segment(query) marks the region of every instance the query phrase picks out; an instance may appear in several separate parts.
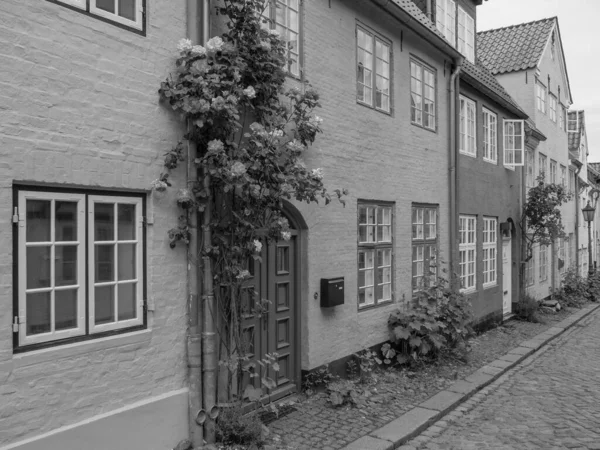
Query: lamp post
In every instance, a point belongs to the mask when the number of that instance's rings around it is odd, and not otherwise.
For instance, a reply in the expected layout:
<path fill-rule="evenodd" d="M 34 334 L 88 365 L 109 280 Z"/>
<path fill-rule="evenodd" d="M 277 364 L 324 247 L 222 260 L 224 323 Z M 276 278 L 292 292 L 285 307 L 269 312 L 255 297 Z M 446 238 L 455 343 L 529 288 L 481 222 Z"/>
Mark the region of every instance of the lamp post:
<path fill-rule="evenodd" d="M 593 221 L 595 212 L 595 208 L 590 205 L 590 201 L 588 200 L 587 204 L 582 210 L 583 215 L 584 219 L 588 224 L 588 276 L 590 276 L 594 273 L 594 269 L 592 259 L 592 251 L 591 228 L 591 222 Z"/>

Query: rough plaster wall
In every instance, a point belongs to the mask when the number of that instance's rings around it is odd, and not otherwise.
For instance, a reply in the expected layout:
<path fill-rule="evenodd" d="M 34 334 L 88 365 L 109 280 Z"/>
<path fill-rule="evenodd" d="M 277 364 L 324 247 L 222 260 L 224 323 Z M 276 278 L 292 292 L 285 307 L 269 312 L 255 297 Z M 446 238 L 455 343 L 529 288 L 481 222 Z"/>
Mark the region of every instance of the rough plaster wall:
<path fill-rule="evenodd" d="M 181 388 L 185 383 L 184 341 L 185 337 L 185 253 L 169 249 L 166 232 L 176 221 L 177 214 L 170 196 L 149 196 L 147 206 L 154 214 L 155 225 L 148 228 L 147 245 L 147 278 L 148 296 L 155 301 L 151 341 L 12 369 L 12 222 L 12 182 L 22 180 L 107 188 L 148 189 L 161 170 L 162 155 L 183 133 L 175 116 L 158 102 L 157 87 L 174 65 L 174 51 L 178 40 L 185 35 L 185 1 L 157 0 L 148 3 L 148 31 L 145 37 L 47 1 L 27 0 L 3 0 L 0 5 L 0 109 L 0 203 L 4 212 L 0 217 L 0 247 L 4 255 L 0 268 L 0 359 L 0 430 L 0 445 L 55 429 L 154 395 Z"/>
<path fill-rule="evenodd" d="M 439 229 L 441 258 L 448 261 L 448 165 L 447 102 L 448 73 L 444 74 L 443 57 L 405 27 L 364 3 L 351 1 L 332 1 L 330 9 L 327 2 L 305 2 L 305 73 L 308 79 L 320 92 L 323 108 L 317 113 L 324 118 L 323 132 L 308 153 L 307 162 L 308 167 L 323 167 L 327 188 L 348 188 L 350 192 L 345 209 L 336 202 L 328 206 L 299 206 L 309 226 L 309 271 L 308 292 L 303 292 L 302 341 L 302 369 L 307 370 L 387 339 L 388 333 L 386 323 L 388 315 L 411 296 L 411 202 L 439 203 Z M 394 260 L 395 304 L 357 312 L 357 199 L 395 201 Z M 393 115 L 386 115 L 356 103 L 355 30 L 357 19 L 393 41 Z M 412 53 L 437 69 L 437 101 L 438 130 L 435 134 L 410 124 L 410 73 L 409 58 Z M 318 299 L 312 297 L 319 289 L 320 277 L 345 277 L 345 304 L 328 310 L 320 308 Z M 404 38 L 401 51 L 400 36 L 402 29 Z"/>
<path fill-rule="evenodd" d="M 506 222 L 510 216 L 517 226 L 519 217 L 521 192 L 521 169 L 510 170 L 503 167 L 503 119 L 514 119 L 515 117 L 475 90 L 465 83 L 461 81 L 460 93 L 475 101 L 477 110 L 476 123 L 476 142 L 477 154 L 475 158 L 463 154 L 459 154 L 458 182 L 459 214 L 477 215 L 476 292 L 469 295 L 472 303 L 475 320 L 480 319 L 489 314 L 502 311 L 503 291 L 502 238 L 498 232 L 497 261 L 497 286 L 483 289 L 483 253 L 482 249 L 483 233 L 483 216 L 496 217 L 499 223 Z M 498 163 L 494 164 L 483 160 L 483 107 L 497 114 L 497 135 Z M 516 302 L 518 291 L 518 265 L 520 260 L 518 248 L 519 237 L 517 233 L 512 240 L 512 300 Z"/>

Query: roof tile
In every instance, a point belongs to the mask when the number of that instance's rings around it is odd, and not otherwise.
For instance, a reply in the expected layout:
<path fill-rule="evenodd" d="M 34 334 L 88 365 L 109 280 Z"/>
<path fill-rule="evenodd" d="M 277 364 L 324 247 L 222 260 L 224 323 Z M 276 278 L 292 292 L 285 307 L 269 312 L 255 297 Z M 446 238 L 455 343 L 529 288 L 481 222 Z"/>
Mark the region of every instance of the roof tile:
<path fill-rule="evenodd" d="M 484 31 L 477 33 L 477 55 L 481 61 L 494 75 L 509 72 L 523 70 L 536 67 L 544 49 L 550 33 L 556 22 L 556 16 L 532 22 Z"/>

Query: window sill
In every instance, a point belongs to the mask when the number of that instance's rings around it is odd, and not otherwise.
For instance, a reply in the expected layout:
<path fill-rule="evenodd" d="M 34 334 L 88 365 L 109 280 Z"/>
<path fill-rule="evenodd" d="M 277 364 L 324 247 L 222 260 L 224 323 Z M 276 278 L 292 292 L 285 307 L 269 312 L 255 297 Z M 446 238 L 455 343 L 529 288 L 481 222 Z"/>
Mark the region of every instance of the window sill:
<path fill-rule="evenodd" d="M 130 333 L 116 335 L 98 339 L 79 342 L 62 346 L 52 347 L 14 355 L 12 359 L 13 367 L 18 368 L 76 356 L 92 352 L 128 345 L 149 343 L 152 336 L 152 330 L 147 329 Z"/>
<path fill-rule="evenodd" d="M 505 165 L 504 164 L 505 169 L 510 170 L 514 172 L 515 170 L 515 166 Z"/>
<path fill-rule="evenodd" d="M 484 157 L 483 160 L 484 161 L 494 165 L 498 165 L 497 160 L 492 160 Z"/>
<path fill-rule="evenodd" d="M 472 288 L 465 289 L 461 289 L 460 292 L 462 294 L 467 295 L 472 294 L 478 291 L 477 290 L 475 287 L 470 287 Z"/>
<path fill-rule="evenodd" d="M 459 150 L 459 153 L 462 155 L 469 156 L 467 157 L 477 158 L 477 156 L 476 152 L 474 153 L 469 153 L 463 150 Z"/>
<path fill-rule="evenodd" d="M 359 304 L 358 309 L 359 313 L 360 312 L 377 308 L 381 306 L 385 306 L 388 305 L 393 304 L 393 300 L 387 300 L 383 301 L 379 301 L 378 303 L 361 306 Z"/>
<path fill-rule="evenodd" d="M 372 110 L 383 114 L 391 117 L 392 115 L 391 108 L 390 111 L 386 111 L 382 109 L 380 109 L 374 106 L 361 101 L 357 99 L 357 101 L 356 99 L 357 104 Z"/>
<path fill-rule="evenodd" d="M 419 128 L 432 133 L 437 134 L 437 128 L 431 128 L 423 126 L 423 125 L 413 121 L 411 121 L 411 124 Z"/>
<path fill-rule="evenodd" d="M 483 289 L 485 290 L 498 287 L 498 286 L 497 282 L 493 282 L 495 283 L 485 284 L 483 285 Z"/>

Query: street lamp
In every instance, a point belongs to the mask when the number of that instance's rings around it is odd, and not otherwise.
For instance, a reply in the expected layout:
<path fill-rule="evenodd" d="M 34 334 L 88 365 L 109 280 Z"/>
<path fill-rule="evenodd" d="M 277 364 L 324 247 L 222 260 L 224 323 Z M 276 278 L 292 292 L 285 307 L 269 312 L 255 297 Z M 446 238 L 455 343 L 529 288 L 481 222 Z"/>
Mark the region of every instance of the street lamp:
<path fill-rule="evenodd" d="M 588 224 L 588 276 L 590 276 L 594 273 L 594 269 L 592 261 L 592 252 L 591 229 L 591 222 L 593 221 L 595 213 L 595 208 L 590 205 L 590 201 L 588 200 L 587 204 L 582 210 L 583 215 L 584 219 Z"/>

